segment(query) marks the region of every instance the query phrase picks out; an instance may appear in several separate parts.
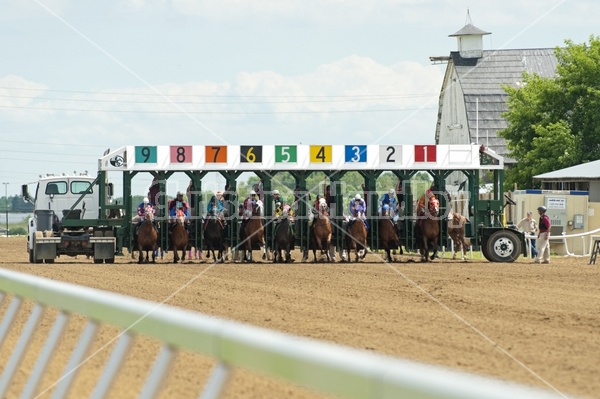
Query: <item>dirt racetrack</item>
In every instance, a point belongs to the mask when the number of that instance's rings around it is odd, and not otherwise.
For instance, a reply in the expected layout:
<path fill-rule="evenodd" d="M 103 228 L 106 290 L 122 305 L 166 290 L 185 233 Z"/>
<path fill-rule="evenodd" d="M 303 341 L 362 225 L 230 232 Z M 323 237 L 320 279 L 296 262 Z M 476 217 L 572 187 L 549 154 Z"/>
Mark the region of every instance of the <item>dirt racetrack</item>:
<path fill-rule="evenodd" d="M 58 258 L 55 264 L 28 264 L 24 238 L 1 238 L 0 243 L 0 267 L 156 301 L 163 301 L 174 293 L 168 304 L 271 329 L 470 372 L 502 378 L 582 397 L 600 398 L 600 265 L 588 265 L 588 259 L 554 257 L 550 265 L 537 265 L 524 258 L 513 264 L 496 264 L 471 260 L 464 262 L 442 259 L 426 264 L 409 261 L 413 256 L 397 256 L 398 262 L 386 264 L 375 254 L 368 255 L 366 261 L 356 264 L 293 263 L 287 265 L 264 263 L 215 265 L 197 262 L 173 265 L 171 252 L 157 265 L 139 265 L 127 257 L 119 257 L 114 265 L 95 265 L 86 259 Z M 241 370 L 236 372 L 225 394 L 225 398 L 316 398 L 324 396 L 312 391 Z M 211 359 L 184 352 L 176 358 L 161 398 L 197 397 L 212 365 Z M 137 397 L 138 387 L 145 379 L 159 348 L 155 341 L 137 337 L 131 353 L 110 394 L 114 398 Z M 117 331 L 111 327 L 102 327 L 94 351 L 99 350 L 82 368 L 70 393 L 73 398 L 88 397 L 112 347 L 102 349 L 101 345 L 114 337 Z M 71 321 L 60 351 L 50 365 L 50 374 L 43 380 L 40 397 L 49 398 L 83 324 L 81 317 Z M 7 397 L 18 397 L 46 335 L 36 336 Z M 0 352 L 0 367 L 4 367 L 27 314 L 22 313 Z M 39 330 L 47 333 L 54 319 L 46 316 Z M 0 311 L 6 311 L 6 300 Z"/>

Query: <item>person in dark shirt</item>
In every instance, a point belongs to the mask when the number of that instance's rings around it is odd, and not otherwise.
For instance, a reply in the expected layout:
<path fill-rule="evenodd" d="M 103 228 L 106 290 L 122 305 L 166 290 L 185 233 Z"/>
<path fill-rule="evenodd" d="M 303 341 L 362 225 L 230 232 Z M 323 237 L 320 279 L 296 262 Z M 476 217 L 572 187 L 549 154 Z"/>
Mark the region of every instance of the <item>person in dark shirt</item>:
<path fill-rule="evenodd" d="M 537 208 L 540 217 L 538 225 L 539 230 L 537 243 L 538 255 L 534 263 L 539 263 L 550 264 L 550 243 L 549 243 L 551 223 L 549 218 L 546 214 L 546 207 L 542 206 Z"/>

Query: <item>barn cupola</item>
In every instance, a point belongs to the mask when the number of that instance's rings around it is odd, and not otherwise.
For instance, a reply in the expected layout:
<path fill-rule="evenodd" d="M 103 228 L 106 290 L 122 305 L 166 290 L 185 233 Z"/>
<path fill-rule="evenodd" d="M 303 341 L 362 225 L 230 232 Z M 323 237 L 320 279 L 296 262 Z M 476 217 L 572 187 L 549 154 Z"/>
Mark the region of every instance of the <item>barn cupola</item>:
<path fill-rule="evenodd" d="M 483 44 L 482 36 L 492 34 L 482 30 L 474 26 L 472 23 L 469 11 L 467 11 L 466 25 L 454 34 L 449 35 L 449 37 L 456 37 L 457 39 L 458 52 L 462 58 L 482 58 Z"/>

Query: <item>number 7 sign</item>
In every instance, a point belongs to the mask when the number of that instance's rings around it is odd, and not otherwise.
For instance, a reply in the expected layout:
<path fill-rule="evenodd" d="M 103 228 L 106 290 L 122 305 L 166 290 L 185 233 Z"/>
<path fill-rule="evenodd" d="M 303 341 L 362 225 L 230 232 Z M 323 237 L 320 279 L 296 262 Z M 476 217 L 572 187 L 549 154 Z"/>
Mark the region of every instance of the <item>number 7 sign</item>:
<path fill-rule="evenodd" d="M 415 145 L 414 149 L 415 153 L 415 163 L 428 163 L 437 162 L 437 149 L 436 145 Z"/>

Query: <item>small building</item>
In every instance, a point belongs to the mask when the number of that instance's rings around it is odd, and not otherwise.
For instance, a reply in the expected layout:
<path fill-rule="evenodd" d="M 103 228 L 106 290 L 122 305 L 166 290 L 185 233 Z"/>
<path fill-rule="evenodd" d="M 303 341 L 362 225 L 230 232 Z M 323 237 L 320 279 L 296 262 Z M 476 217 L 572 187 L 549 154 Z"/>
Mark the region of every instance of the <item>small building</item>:
<path fill-rule="evenodd" d="M 600 160 L 577 165 L 558 170 L 534 176 L 533 179 L 541 181 L 543 190 L 572 190 L 589 191 L 589 202 L 600 202 Z"/>

